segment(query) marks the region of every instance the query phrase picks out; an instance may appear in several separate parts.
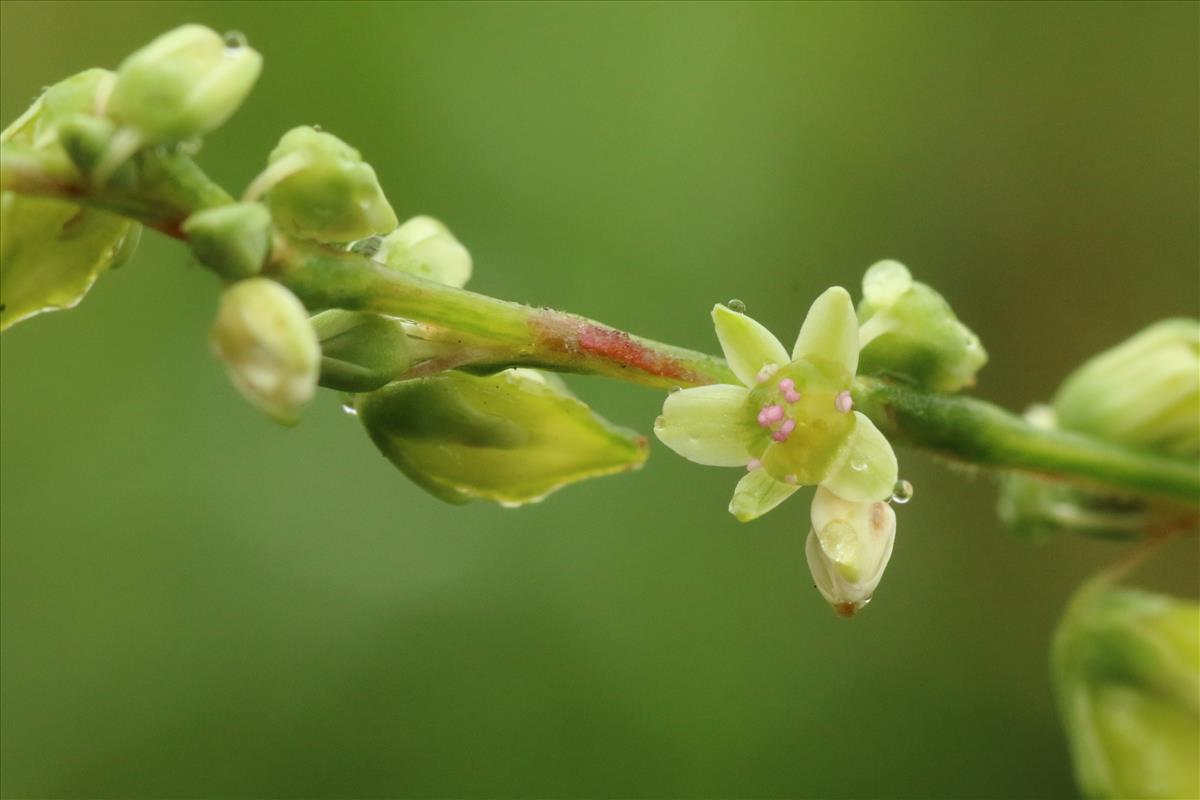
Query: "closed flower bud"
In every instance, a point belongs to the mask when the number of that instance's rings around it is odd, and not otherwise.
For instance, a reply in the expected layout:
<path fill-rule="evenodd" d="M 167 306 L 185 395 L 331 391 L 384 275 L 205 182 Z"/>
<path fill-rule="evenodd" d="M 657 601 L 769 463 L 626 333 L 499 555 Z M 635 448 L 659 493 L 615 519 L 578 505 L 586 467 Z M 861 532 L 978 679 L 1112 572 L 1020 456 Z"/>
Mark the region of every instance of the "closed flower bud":
<path fill-rule="evenodd" d="M 1077 369 L 1064 382 L 1053 400 L 1059 426 L 1130 446 L 1148 449 L 1179 457 L 1194 457 L 1200 453 L 1200 321 L 1189 319 L 1169 319 L 1154 324 L 1117 346 L 1095 356 Z"/>
<path fill-rule="evenodd" d="M 896 528 L 895 512 L 887 502 L 851 502 L 843 499 L 822 486 L 817 489 L 811 508 L 812 528 L 806 543 L 806 554 L 811 573 L 817 588 L 838 614 L 849 618 L 869 602 L 881 579 L 892 552 Z"/>
<path fill-rule="evenodd" d="M 3 142 L 15 142 L 43 149 L 55 143 L 59 126 L 65 121 L 78 114 L 95 114 L 98 106 L 111 87 L 115 74 L 107 70 L 95 68 L 74 75 L 47 88 L 29 109 L 5 130 L 2 137 Z"/>
<path fill-rule="evenodd" d="M 1068 736 L 1076 777 L 1085 797 L 1093 798 L 1191 798 L 1200 796 L 1200 605 L 1141 591 L 1090 584 L 1080 590 L 1056 632 L 1052 654 L 1054 688 Z"/>
<path fill-rule="evenodd" d="M 262 65 L 261 55 L 242 41 L 228 41 L 212 30 L 200 25 L 188 24 L 166 33 L 126 58 L 118 68 L 117 79 L 107 106 L 107 114 L 120 124 L 137 132 L 140 143 L 155 143 L 191 139 L 221 126 L 242 104 L 259 76 Z"/>
<path fill-rule="evenodd" d="M 128 188 L 138 181 L 138 172 L 135 163 L 128 159 L 116 161 L 109 158 L 115 145 L 119 146 L 122 132 L 110 119 L 78 114 L 63 121 L 57 128 L 57 137 L 67 155 L 83 175 L 95 177 L 103 170 L 104 183 L 113 188 Z"/>
<path fill-rule="evenodd" d="M 375 390 L 394 380 L 408 369 L 411 362 L 407 337 L 400 320 L 376 314 L 335 309 L 316 314 L 311 321 L 320 343 L 321 353 L 320 384 L 328 388 L 355 393 Z"/>
<path fill-rule="evenodd" d="M 270 250 L 271 240 L 271 215 L 263 205 L 256 203 L 233 203 L 196 212 L 184 222 L 182 228 L 194 253 L 200 262 L 231 282 L 259 274 Z"/>
<path fill-rule="evenodd" d="M 472 261 L 470 253 L 440 221 L 426 216 L 418 216 L 407 221 L 394 231 L 384 237 L 373 259 L 384 262 L 391 268 L 459 288 L 465 285 L 472 273 Z"/>
<path fill-rule="evenodd" d="M 253 199 L 264 193 L 276 225 L 283 230 L 300 237 L 327 242 L 351 241 L 389 232 L 396 228 L 398 221 L 380 186 L 374 170 L 364 162 L 359 152 L 335 136 L 309 127 L 298 127 L 285 134 L 270 155 L 268 167 L 247 190 L 246 198 Z"/>
<path fill-rule="evenodd" d="M 974 384 L 976 372 L 987 362 L 987 355 L 976 335 L 958 320 L 948 303 L 931 287 L 913 280 L 908 269 L 896 261 L 882 261 L 868 269 L 863 280 L 863 298 L 858 307 L 861 348 L 859 374 L 881 374 L 898 376 L 937 392 L 954 392 Z"/>
<path fill-rule="evenodd" d="M 231 380 L 247 400 L 283 424 L 294 424 L 315 393 L 320 361 L 320 349 L 306 310 L 299 300 L 283 286 L 266 278 L 249 278 L 226 289 L 222 295 L 217 319 L 212 334 L 213 349 L 224 363 Z"/>
<path fill-rule="evenodd" d="M 355 398 L 357 414 L 379 450 L 418 485 L 446 502 L 461 503 L 476 497 L 511 506 L 537 501 L 569 483 L 640 467 L 648 454 L 644 438 L 609 423 L 568 392 L 558 378 L 525 369 L 512 369 L 486 376 L 475 376 L 452 370 L 427 378 L 399 381 Z"/>

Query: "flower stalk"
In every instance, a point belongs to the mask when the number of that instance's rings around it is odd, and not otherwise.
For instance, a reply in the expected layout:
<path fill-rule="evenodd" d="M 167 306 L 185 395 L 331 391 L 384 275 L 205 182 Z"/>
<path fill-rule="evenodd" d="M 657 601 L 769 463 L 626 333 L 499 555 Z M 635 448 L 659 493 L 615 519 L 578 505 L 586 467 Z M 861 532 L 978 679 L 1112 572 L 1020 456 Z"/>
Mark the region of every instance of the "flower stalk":
<path fill-rule="evenodd" d="M 442 356 L 437 368 L 460 368 L 482 373 L 515 366 L 603 376 L 660 389 L 736 382 L 735 376 L 721 357 L 644 338 L 578 315 L 506 301 L 392 270 L 357 253 L 277 234 L 263 274 L 287 287 L 312 311 L 337 308 L 401 316 L 441 332 L 441 339 L 456 342 L 458 357 Z M 892 442 L 928 450 L 956 461 L 996 469 L 1011 470 L 1138 495 L 1167 498 L 1191 505 L 1200 504 L 1200 467 L 1194 460 L 1156 455 L 1076 433 L 1036 428 L 1016 415 L 978 399 L 940 394 L 880 379 L 858 377 L 852 389 L 854 403 Z M 195 211 L 233 202 L 228 193 L 214 183 L 182 149 L 151 150 L 138 154 L 137 180 L 128 184 L 97 186 L 84 178 L 59 154 L 6 144 L 0 157 L 0 189 L 25 195 L 58 198 L 116 213 L 186 242 L 181 223 Z M 430 374 L 429 364 L 416 364 L 412 374 Z"/>

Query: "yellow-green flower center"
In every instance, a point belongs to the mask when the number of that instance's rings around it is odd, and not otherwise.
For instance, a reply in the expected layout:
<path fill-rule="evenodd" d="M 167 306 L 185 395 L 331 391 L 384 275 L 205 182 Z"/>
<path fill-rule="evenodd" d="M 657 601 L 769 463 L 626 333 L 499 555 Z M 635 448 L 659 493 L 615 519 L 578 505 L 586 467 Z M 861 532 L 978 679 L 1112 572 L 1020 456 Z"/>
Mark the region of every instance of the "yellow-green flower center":
<path fill-rule="evenodd" d="M 757 432 L 750 450 L 774 479 L 794 484 L 817 484 L 826 476 L 846 444 L 855 424 L 849 392 L 852 377 L 843 366 L 834 361 L 806 356 L 777 369 L 764 368 L 748 399 L 748 412 L 754 416 Z"/>

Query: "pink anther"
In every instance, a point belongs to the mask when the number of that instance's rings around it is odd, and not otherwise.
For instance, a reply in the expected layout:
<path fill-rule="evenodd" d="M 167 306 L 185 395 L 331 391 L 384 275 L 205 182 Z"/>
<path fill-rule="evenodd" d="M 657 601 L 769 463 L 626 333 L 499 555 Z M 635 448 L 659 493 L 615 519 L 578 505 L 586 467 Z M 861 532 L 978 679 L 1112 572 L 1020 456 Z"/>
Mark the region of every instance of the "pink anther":
<path fill-rule="evenodd" d="M 798 482 L 798 477 L 794 474 L 789 474 L 784 477 L 784 482 L 790 485 L 796 485 Z"/>
<path fill-rule="evenodd" d="M 746 466 L 747 471 L 752 471 L 758 469 L 762 466 L 761 460 L 757 459 L 751 459 Z"/>
<path fill-rule="evenodd" d="M 793 379 L 789 378 L 783 378 L 778 385 L 780 391 L 786 393 L 795 389 L 795 384 Z"/>
<path fill-rule="evenodd" d="M 779 422 L 784 418 L 785 414 L 783 406 L 776 404 L 763 407 L 762 413 L 766 420 L 771 423 Z"/>
<path fill-rule="evenodd" d="M 835 400 L 835 407 L 839 412 L 846 413 L 850 412 L 853 407 L 853 401 L 849 391 L 842 391 L 837 396 Z"/>
<path fill-rule="evenodd" d="M 790 404 L 798 403 L 801 398 L 801 393 L 793 389 L 790 389 L 785 392 L 785 399 Z"/>
<path fill-rule="evenodd" d="M 778 430 L 786 435 L 790 435 L 796 427 L 796 420 L 788 418 L 784 421 Z"/>

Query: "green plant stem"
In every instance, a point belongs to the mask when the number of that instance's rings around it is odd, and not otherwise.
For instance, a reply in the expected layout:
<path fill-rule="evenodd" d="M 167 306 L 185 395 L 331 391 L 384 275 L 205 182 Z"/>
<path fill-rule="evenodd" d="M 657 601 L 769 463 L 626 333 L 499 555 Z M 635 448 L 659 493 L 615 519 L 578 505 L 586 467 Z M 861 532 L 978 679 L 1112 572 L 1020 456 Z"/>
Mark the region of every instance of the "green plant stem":
<path fill-rule="evenodd" d="M 415 367 L 414 376 L 452 367 L 482 371 L 522 366 L 605 376 L 660 389 L 737 382 L 725 361 L 717 357 L 643 338 L 574 314 L 522 305 L 451 287 L 386 268 L 359 254 L 280 236 L 264 273 L 291 289 L 312 310 L 331 308 L 372 311 L 407 318 L 436 330 L 446 355 Z M 1200 464 L 1141 452 L 1078 434 L 1035 427 L 1018 416 L 978 399 L 933 393 L 877 379 L 858 378 L 854 391 L 855 403 L 893 442 L 915 446 L 967 464 L 1026 472 L 1121 492 L 1200 504 Z M 5 146 L 0 181 L 4 190 L 58 197 L 124 214 L 183 240 L 180 224 L 193 211 L 230 201 L 185 155 L 160 153 L 144 159 L 135 186 L 100 189 L 79 178 L 64 160 L 11 151 Z"/>
<path fill-rule="evenodd" d="M 1158 496 L 1200 504 L 1200 465 L 1195 460 L 1175 459 L 1139 451 L 1074 432 L 1037 427 L 1011 412 L 969 396 L 935 394 L 879 379 L 858 378 L 853 394 L 857 408 L 870 417 L 888 438 L 934 452 L 959 461 L 985 467 L 1016 470 L 1122 490 L 1130 494 Z"/>

